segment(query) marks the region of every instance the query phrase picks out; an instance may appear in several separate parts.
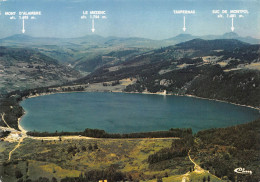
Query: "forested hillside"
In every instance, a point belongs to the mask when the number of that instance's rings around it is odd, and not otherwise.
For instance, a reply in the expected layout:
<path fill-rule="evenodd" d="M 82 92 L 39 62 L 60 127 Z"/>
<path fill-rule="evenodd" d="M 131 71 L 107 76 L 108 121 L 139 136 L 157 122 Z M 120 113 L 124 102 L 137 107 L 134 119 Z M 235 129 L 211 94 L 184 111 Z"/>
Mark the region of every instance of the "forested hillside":
<path fill-rule="evenodd" d="M 58 61 L 39 52 L 35 50 L 27 48 L 20 48 L 0 47 L 0 94 L 6 93 L 15 90 L 22 90 L 30 88 L 35 88 L 39 87 L 65 83 L 76 79 L 80 77 L 79 72 L 73 69 L 63 65 L 59 64 Z"/>
<path fill-rule="evenodd" d="M 171 94 L 189 94 L 201 97 L 223 100 L 234 103 L 259 107 L 260 99 L 260 60 L 259 56 L 260 50 L 260 45 L 252 45 L 235 40 L 222 39 L 220 40 L 209 40 L 196 39 L 179 44 L 175 46 L 166 47 L 133 57 L 128 61 L 111 66 L 107 65 L 98 69 L 91 74 L 72 83 L 74 84 L 93 83 L 117 80 L 125 78 L 137 78 L 136 83 L 128 86 L 125 90 L 127 92 L 143 92 L 147 91 L 153 93 L 166 91 Z"/>

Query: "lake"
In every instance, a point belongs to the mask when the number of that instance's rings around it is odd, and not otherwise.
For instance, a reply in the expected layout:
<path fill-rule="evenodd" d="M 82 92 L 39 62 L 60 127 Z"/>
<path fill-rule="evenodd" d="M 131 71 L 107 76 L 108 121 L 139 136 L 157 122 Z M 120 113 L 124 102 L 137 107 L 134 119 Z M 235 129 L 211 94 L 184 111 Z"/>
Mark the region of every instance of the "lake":
<path fill-rule="evenodd" d="M 222 102 L 183 96 L 166 96 L 160 95 L 138 94 L 116 93 L 82 92 L 80 93 L 62 93 L 36 97 L 27 99 L 21 102 L 21 106 L 25 109 L 26 113 L 21 120 L 22 127 L 29 131 L 46 131 L 50 132 L 61 131 L 82 131 L 86 128 L 99 129 L 103 129 L 110 133 L 125 133 L 149 131 L 167 130 L 171 128 L 191 128 L 195 132 L 205 129 L 231 126 L 255 120 L 260 116 L 259 111 L 254 109 Z"/>

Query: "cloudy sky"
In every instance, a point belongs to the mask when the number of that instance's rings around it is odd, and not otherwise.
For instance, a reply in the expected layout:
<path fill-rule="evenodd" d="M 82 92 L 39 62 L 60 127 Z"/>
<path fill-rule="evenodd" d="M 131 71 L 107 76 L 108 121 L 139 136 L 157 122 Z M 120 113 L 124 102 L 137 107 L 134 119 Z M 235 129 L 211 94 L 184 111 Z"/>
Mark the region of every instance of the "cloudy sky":
<path fill-rule="evenodd" d="M 16 20 L 10 20 L 8 16 L 4 16 L 5 12 L 34 11 L 41 11 L 42 15 L 35 20 L 25 20 L 25 34 L 37 37 L 78 37 L 90 34 L 95 34 L 103 36 L 134 37 L 141 37 L 155 39 L 166 39 L 177 35 L 183 32 L 183 14 L 173 14 L 173 10 L 195 10 L 197 14 L 189 15 L 185 15 L 186 25 L 186 33 L 196 35 L 206 35 L 210 34 L 219 35 L 231 31 L 231 26 L 232 22 L 231 18 L 217 18 L 216 15 L 212 14 L 212 10 L 248 10 L 249 14 L 245 14 L 243 18 L 234 18 L 234 24 L 235 32 L 242 36 L 251 36 L 256 38 L 260 38 L 260 0 L 5 0 L 7 1 L 0 0 L 1 3 L 0 8 L 1 13 L 0 18 L 0 38 L 16 34 L 22 33 L 22 20 L 19 20 L 18 15 Z M 83 11 L 106 11 L 107 19 L 99 19 L 95 20 L 95 33 L 91 32 L 92 21 L 89 18 L 84 20 L 80 19 Z"/>

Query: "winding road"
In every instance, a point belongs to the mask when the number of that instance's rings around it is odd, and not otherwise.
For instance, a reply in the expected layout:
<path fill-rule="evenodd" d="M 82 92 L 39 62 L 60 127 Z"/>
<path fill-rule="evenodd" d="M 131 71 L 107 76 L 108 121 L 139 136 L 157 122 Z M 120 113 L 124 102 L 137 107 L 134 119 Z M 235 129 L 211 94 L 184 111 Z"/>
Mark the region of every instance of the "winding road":
<path fill-rule="evenodd" d="M 2 120 L 6 125 L 8 128 L 11 128 L 5 120 L 4 117 L 5 113 L 3 113 L 2 115 L 1 113 Z"/>
<path fill-rule="evenodd" d="M 16 149 L 20 147 L 20 145 L 24 138 L 26 138 L 26 136 L 22 136 L 19 141 L 17 145 L 16 145 L 14 149 L 9 152 L 9 156 L 8 161 L 12 160 L 11 159 L 12 154 Z"/>
<path fill-rule="evenodd" d="M 16 149 L 20 147 L 20 145 L 23 140 L 23 139 L 27 137 L 26 132 L 24 131 L 21 132 L 14 129 L 9 126 L 4 117 L 5 115 L 5 113 L 2 113 L 1 116 L 2 116 L 2 120 L 6 125 L 8 128 L 6 129 L 10 129 L 9 131 L 14 134 L 17 134 L 21 136 L 19 139 L 18 144 L 13 148 L 15 149 L 13 149 L 9 152 L 9 156 L 8 161 L 12 160 L 11 159 L 12 154 Z"/>
<path fill-rule="evenodd" d="M 194 172 L 199 174 L 206 173 L 210 174 L 210 172 L 206 170 L 205 170 L 202 168 L 191 158 L 190 153 L 191 150 L 189 150 L 188 155 L 189 159 L 194 165 Z M 182 182 L 188 182 L 189 180 L 188 176 L 190 175 L 190 172 L 187 172 L 187 173 L 183 175 Z M 216 177 L 218 180 L 222 181 L 221 179 L 214 175 L 212 176 Z"/>

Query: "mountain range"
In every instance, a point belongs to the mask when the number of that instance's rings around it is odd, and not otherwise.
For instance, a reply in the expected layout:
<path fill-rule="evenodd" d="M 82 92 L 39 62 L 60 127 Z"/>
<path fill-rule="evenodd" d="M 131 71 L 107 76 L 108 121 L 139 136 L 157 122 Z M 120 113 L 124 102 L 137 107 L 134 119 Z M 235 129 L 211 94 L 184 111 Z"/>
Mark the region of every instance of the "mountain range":
<path fill-rule="evenodd" d="M 104 37 L 97 35 L 88 35 L 77 38 L 59 38 L 37 37 L 32 37 L 25 34 L 19 34 L 0 39 L 0 46 L 16 47 L 20 48 L 29 47 L 57 60 L 63 64 L 69 65 L 74 68 L 83 72 L 91 72 L 103 65 L 113 63 L 123 62 L 133 56 L 154 50 L 163 47 L 174 45 L 194 39 L 212 40 L 217 39 L 234 39 L 253 44 L 260 43 L 260 40 L 250 37 L 242 37 L 233 32 L 229 32 L 222 35 L 214 35 L 196 36 L 189 34 L 180 34 L 171 38 L 163 40 L 153 40 L 144 38 L 132 37 L 127 38 L 113 37 Z M 122 55 L 123 52 L 123 56 L 110 56 L 113 55 Z"/>
<path fill-rule="evenodd" d="M 174 37 L 165 40 L 168 41 L 175 41 L 177 43 L 183 42 L 198 38 L 206 40 L 224 39 L 234 39 L 242 41 L 247 43 L 254 44 L 258 44 L 260 43 L 260 39 L 256 39 L 249 36 L 245 37 L 242 37 L 237 34 L 238 33 L 231 32 L 229 32 L 222 35 L 212 35 L 196 36 L 189 34 L 180 34 Z"/>
<path fill-rule="evenodd" d="M 183 42 L 198 38 L 207 40 L 220 39 L 236 39 L 248 43 L 252 44 L 256 44 L 260 43 L 260 39 L 257 39 L 249 36 L 245 37 L 240 37 L 237 33 L 229 32 L 222 35 L 209 35 L 199 36 L 188 34 L 180 34 L 174 37 L 162 40 L 154 40 L 145 38 L 133 37 L 126 38 L 110 36 L 108 37 L 104 37 L 97 35 L 87 35 L 82 37 L 74 38 L 62 38 L 40 37 L 34 37 L 27 35 L 22 34 L 18 34 L 4 38 L 0 39 L 0 44 L 3 46 L 8 46 L 14 44 L 19 45 L 22 43 L 23 46 L 36 45 L 46 45 L 44 44 L 51 45 L 71 45 L 76 44 L 80 46 L 88 44 L 91 45 L 110 45 L 108 46 L 119 45 L 131 46 L 142 47 L 159 47 L 163 46 L 172 45 Z"/>

